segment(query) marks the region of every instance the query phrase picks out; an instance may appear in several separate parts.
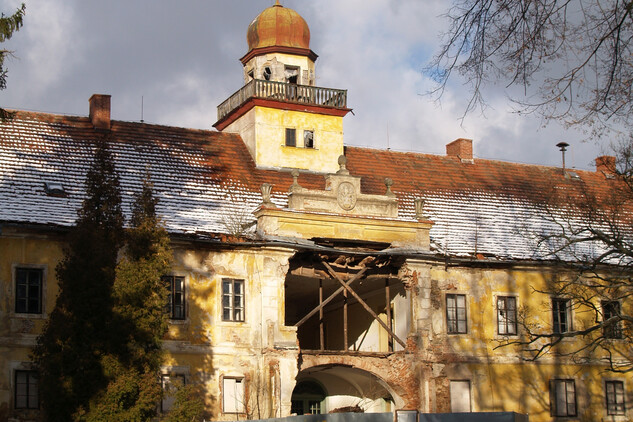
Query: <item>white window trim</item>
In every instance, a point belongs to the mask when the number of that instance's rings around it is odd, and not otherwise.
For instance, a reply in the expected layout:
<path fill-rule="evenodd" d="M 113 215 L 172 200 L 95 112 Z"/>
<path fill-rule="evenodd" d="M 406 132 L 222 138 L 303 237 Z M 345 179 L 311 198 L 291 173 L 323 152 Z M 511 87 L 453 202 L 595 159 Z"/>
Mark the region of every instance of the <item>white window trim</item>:
<path fill-rule="evenodd" d="M 219 278 L 218 299 L 218 317 L 217 319 L 218 323 L 226 326 L 245 327 L 249 327 L 248 320 L 249 322 L 248 313 L 251 306 L 248 305 L 248 297 L 250 297 L 247 287 L 248 283 L 246 278 L 231 276 L 222 276 Z M 243 307 L 244 317 L 243 321 L 227 320 L 223 320 L 223 305 L 222 301 L 223 295 L 222 285 L 225 280 L 239 280 L 243 282 L 243 296 L 244 302 Z"/>
<path fill-rule="evenodd" d="M 444 332 L 449 336 L 466 336 L 471 334 L 472 326 L 473 325 L 471 321 L 470 316 L 469 296 L 467 292 L 463 291 L 443 291 L 443 302 L 442 304 L 443 314 Z M 449 333 L 448 331 L 447 296 L 450 295 L 462 295 L 465 297 L 466 317 L 466 333 Z"/>
<path fill-rule="evenodd" d="M 521 330 L 519 311 L 521 305 L 519 296 L 517 293 L 493 292 L 492 299 L 493 300 L 492 307 L 493 311 L 494 331 L 494 338 L 497 339 L 515 338 L 521 336 Z M 498 310 L 497 305 L 497 299 L 500 297 L 514 297 L 516 304 L 516 313 L 517 311 L 516 322 L 517 330 L 516 334 L 500 334 L 499 331 Z"/>

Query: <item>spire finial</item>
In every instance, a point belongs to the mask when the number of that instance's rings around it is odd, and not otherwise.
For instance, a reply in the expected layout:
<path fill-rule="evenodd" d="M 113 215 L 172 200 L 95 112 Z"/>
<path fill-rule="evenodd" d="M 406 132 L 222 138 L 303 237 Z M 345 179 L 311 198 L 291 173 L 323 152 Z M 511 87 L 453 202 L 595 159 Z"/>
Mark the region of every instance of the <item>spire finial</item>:
<path fill-rule="evenodd" d="M 280 2 L 278 1 L 280 0 L 276 0 L 275 6 L 281 6 Z"/>

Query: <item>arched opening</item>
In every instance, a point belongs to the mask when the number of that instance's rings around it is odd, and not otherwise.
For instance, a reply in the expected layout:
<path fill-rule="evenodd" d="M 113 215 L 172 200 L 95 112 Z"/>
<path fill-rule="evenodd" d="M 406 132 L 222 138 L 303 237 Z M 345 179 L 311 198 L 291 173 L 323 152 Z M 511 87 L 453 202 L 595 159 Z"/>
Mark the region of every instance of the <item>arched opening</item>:
<path fill-rule="evenodd" d="M 310 414 L 319 414 L 323 413 L 323 402 L 326 397 L 326 393 L 319 383 L 313 380 L 308 379 L 298 382 L 292 393 L 291 412 L 293 414 L 299 415 Z"/>
<path fill-rule="evenodd" d="M 330 365 L 316 366 L 302 370 L 297 377 L 297 384 L 292 396 L 292 413 L 296 414 L 352 412 L 367 413 L 390 412 L 394 410 L 394 398 L 385 382 L 372 373 L 357 368 L 341 365 Z"/>

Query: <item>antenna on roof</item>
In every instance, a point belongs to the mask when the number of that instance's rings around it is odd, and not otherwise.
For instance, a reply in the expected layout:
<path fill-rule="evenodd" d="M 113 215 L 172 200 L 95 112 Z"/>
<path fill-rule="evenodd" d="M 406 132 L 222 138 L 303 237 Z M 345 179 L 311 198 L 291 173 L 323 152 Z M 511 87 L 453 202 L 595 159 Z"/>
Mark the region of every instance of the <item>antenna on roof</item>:
<path fill-rule="evenodd" d="M 140 122 L 143 123 L 144 121 L 144 98 L 142 95 L 141 100 L 141 117 Z"/>
<path fill-rule="evenodd" d="M 562 169 L 564 175 L 565 173 L 565 156 L 566 148 L 570 145 L 564 141 L 559 143 L 555 145 L 559 148 L 562 154 Z"/>

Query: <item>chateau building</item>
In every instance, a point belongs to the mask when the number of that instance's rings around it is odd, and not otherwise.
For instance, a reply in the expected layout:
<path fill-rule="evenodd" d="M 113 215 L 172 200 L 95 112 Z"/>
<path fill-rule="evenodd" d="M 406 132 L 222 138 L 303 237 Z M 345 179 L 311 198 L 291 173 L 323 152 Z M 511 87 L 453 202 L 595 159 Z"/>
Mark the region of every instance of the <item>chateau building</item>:
<path fill-rule="evenodd" d="M 566 298 L 542 294 L 553 281 L 573 277 L 569 268 L 549 259 L 530 233 L 555 228 L 542 212 L 552 192 L 606 192 L 615 183 L 613 157 L 598 157 L 596 172 L 475 159 L 472 140 L 458 139 L 447 144 L 444 156 L 345 146 L 342 120 L 350 110 L 346 90 L 315 86 L 315 54 L 310 48 L 310 31 L 302 16 L 276 3 L 254 18 L 247 31 L 248 50 L 242 58 L 245 85 L 218 106 L 215 130 L 202 130 L 111 120 L 109 95 L 92 95 L 88 118 L 19 111 L 0 127 L 0 421 L 38 419 L 37 375 L 30 364 L 30 353 L 59 293 L 55 270 L 85 194 L 83 182 L 97 141 L 106 137 L 120 175 L 126 213 L 148 168 L 159 200 L 157 210 L 171 236 L 174 255 L 173 272 L 166 277 L 171 289 L 169 332 L 164 342 L 168 357 L 161 375 L 163 384 L 182 383 L 202 385 L 208 415 L 216 421 L 350 410 L 388 412 L 402 409 L 435 412 L 507 411 L 529 414 L 530 421 L 569 420 L 629 420 L 633 383 L 629 376 L 607 372 L 600 354 L 582 362 L 554 351 L 533 362 L 519 345 L 496 346 L 524 338 L 523 312 L 537 325 L 563 333 L 584 325 L 588 316 Z M 605 313 L 631 308 L 631 303 L 607 303 Z M 563 351 L 578 346 L 584 340 L 571 338 L 557 346 Z M 168 395 L 160 406 L 166 411 L 174 400 Z"/>

